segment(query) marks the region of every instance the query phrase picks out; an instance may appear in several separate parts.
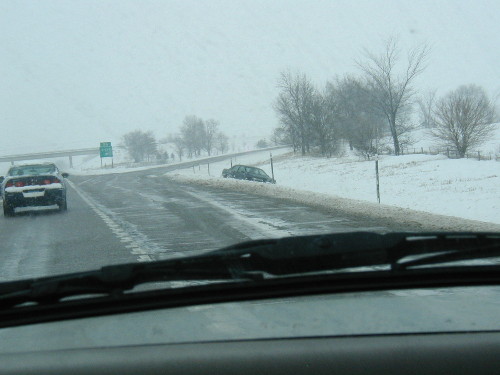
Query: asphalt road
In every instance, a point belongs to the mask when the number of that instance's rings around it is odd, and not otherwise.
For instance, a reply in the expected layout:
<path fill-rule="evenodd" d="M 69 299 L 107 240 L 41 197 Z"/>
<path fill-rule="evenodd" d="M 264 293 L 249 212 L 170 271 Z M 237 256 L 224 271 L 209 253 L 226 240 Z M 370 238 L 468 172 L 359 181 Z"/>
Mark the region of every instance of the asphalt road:
<path fill-rule="evenodd" d="M 95 176 L 70 176 L 68 190 L 68 211 L 64 213 L 53 211 L 23 212 L 12 218 L 0 218 L 0 281 L 93 269 L 104 265 L 140 261 L 147 261 L 200 253 L 247 240 L 283 236 L 359 230 L 386 230 L 391 228 L 377 226 L 374 222 L 329 214 L 317 209 L 283 200 L 178 183 L 163 177 L 164 170 L 157 169 L 147 171 Z"/>

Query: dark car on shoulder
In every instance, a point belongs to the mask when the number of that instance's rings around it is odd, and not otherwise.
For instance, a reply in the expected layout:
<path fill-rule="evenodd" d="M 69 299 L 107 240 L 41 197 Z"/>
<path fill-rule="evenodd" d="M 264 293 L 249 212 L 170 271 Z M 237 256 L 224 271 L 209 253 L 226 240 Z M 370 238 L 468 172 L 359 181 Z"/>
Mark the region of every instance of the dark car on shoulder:
<path fill-rule="evenodd" d="M 1 194 L 3 198 L 3 211 L 5 217 L 15 216 L 15 209 L 19 207 L 46 206 L 52 206 L 57 205 L 59 210 L 63 211 L 67 210 L 66 189 L 66 184 L 64 180 L 69 175 L 66 173 L 61 173 L 54 163 L 39 163 L 13 166 L 9 169 L 1 184 Z"/>
<path fill-rule="evenodd" d="M 264 172 L 262 169 L 250 166 L 240 165 L 236 165 L 230 168 L 222 170 L 222 177 L 227 178 L 232 178 L 246 180 L 271 183 L 276 183 L 276 181 Z"/>

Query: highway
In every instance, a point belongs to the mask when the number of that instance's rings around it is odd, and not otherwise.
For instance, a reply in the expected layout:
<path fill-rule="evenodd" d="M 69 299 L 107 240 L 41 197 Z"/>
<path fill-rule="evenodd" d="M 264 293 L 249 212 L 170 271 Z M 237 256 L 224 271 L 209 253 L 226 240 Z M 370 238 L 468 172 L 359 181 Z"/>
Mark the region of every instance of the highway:
<path fill-rule="evenodd" d="M 176 182 L 166 177 L 165 173 L 170 167 L 144 171 L 94 176 L 70 176 L 68 180 L 68 212 L 50 211 L 21 212 L 12 218 L 0 217 L 0 233 L 2 250 L 0 254 L 0 280 L 9 280 L 87 270 L 110 264 L 149 261 L 196 254 L 252 239 L 359 230 L 383 231 L 393 229 L 413 229 L 407 228 L 381 226 L 369 219 L 351 218 L 340 213 L 334 215 L 311 207 L 279 199 Z"/>

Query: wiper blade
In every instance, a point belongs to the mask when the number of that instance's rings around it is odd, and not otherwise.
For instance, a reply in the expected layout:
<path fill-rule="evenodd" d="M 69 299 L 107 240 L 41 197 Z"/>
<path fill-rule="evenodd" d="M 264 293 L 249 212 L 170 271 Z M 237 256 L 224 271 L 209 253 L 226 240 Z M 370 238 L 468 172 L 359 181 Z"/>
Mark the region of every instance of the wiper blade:
<path fill-rule="evenodd" d="M 54 303 L 66 297 L 101 294 L 109 296 L 120 295 L 143 283 L 198 280 L 211 281 L 241 281 L 262 279 L 266 277 L 293 276 L 314 272 L 335 271 L 357 267 L 388 266 L 388 272 L 399 272 L 411 268 L 458 261 L 496 257 L 500 257 L 500 233 L 474 233 L 470 232 L 458 233 L 395 233 L 379 234 L 368 232 L 353 232 L 324 235 L 293 237 L 279 239 L 252 241 L 209 252 L 201 255 L 146 263 L 137 263 L 109 266 L 93 271 L 9 282 L 0 284 L 0 307 L 8 307 L 30 302 L 37 303 Z"/>

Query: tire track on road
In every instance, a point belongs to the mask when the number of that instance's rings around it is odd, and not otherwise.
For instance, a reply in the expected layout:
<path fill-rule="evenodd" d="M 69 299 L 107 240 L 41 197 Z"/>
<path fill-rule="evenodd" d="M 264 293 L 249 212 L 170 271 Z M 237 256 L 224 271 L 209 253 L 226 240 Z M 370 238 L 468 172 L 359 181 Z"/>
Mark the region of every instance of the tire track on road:
<path fill-rule="evenodd" d="M 124 245 L 129 250 L 132 255 L 137 256 L 137 261 L 144 262 L 152 261 L 155 259 L 152 255 L 155 251 L 142 240 L 137 240 L 137 235 L 127 233 L 127 231 L 123 229 L 126 226 L 124 221 L 116 217 L 116 214 L 109 210 L 92 199 L 72 182 L 67 180 L 68 183 L 91 208 L 104 222 L 109 228 Z"/>

